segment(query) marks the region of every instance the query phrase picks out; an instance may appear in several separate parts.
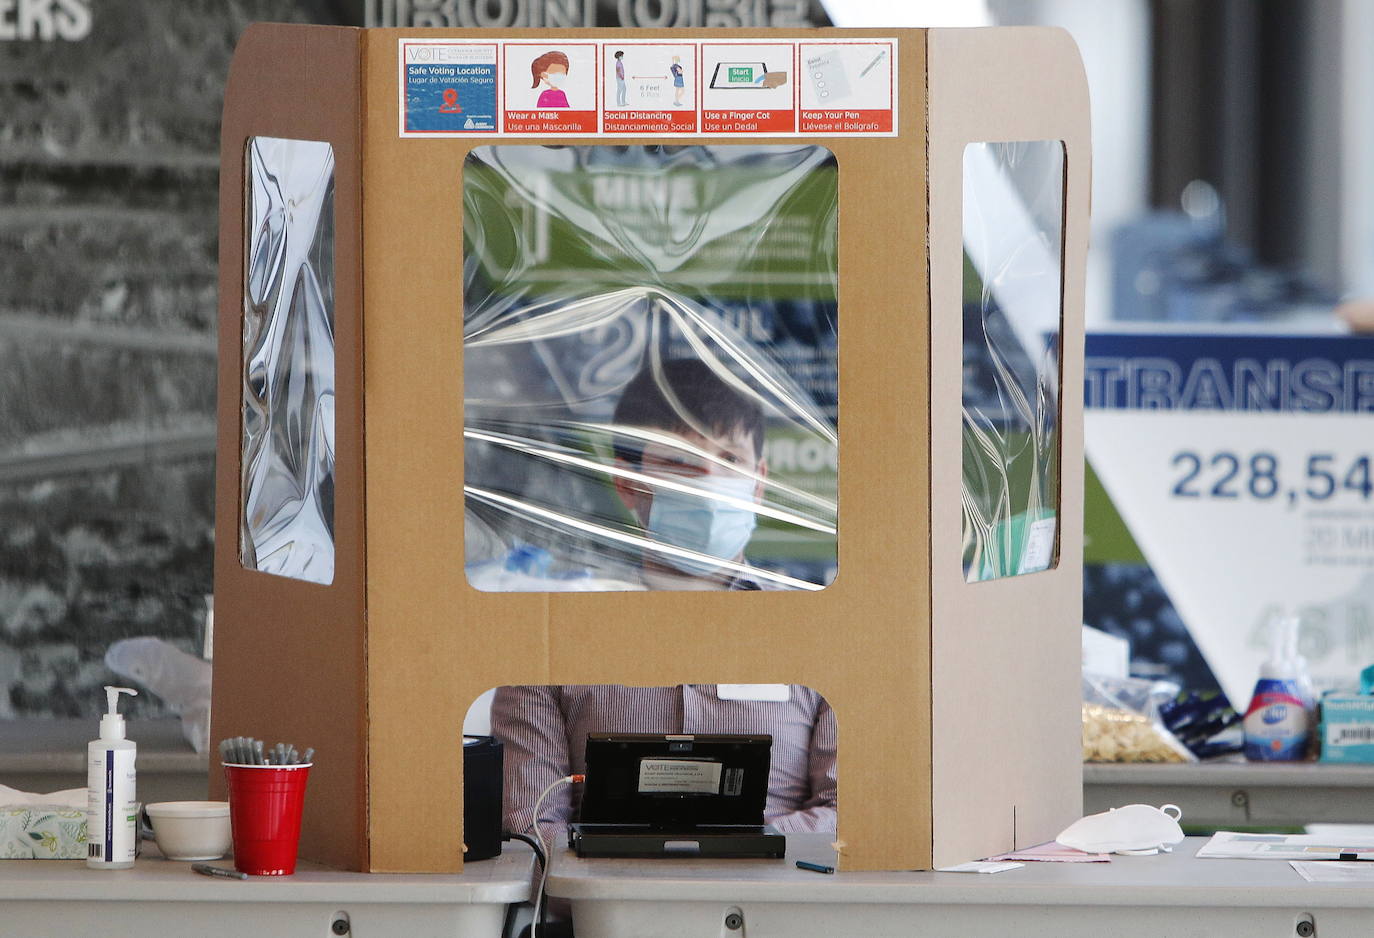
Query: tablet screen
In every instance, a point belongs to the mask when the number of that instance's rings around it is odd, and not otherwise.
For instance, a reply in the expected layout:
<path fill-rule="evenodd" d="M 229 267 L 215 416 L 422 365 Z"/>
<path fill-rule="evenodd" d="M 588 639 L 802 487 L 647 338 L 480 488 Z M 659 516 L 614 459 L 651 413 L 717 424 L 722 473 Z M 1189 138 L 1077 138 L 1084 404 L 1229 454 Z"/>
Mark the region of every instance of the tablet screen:
<path fill-rule="evenodd" d="M 716 67 L 710 85 L 711 89 L 749 88 L 761 87 L 768 66 L 762 62 L 719 62 Z"/>

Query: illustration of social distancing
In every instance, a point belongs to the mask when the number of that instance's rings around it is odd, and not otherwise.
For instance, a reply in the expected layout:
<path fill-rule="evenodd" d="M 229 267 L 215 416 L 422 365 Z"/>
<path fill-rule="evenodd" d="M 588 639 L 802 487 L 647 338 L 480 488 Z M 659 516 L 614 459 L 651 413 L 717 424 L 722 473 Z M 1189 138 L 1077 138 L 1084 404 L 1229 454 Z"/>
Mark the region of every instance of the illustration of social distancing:
<path fill-rule="evenodd" d="M 694 91 L 695 47 L 656 43 L 625 43 L 606 46 L 606 96 L 608 100 L 603 117 L 604 131 L 611 133 L 689 133 L 697 131 Z"/>

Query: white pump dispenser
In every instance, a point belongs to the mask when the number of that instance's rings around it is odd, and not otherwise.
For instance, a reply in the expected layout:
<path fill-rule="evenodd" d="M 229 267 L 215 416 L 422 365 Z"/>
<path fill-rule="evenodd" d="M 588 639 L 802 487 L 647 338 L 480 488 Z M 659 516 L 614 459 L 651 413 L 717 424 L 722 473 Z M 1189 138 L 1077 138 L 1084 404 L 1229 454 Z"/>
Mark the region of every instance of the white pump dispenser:
<path fill-rule="evenodd" d="M 87 866 L 100 869 L 124 869 L 134 866 L 137 842 L 136 778 L 136 743 L 126 738 L 125 720 L 118 710 L 119 694 L 137 695 L 137 691 L 129 688 L 105 686 L 108 710 L 100 720 L 100 739 L 91 741 L 88 746 Z"/>
<path fill-rule="evenodd" d="M 106 685 L 104 689 L 106 693 L 108 711 L 102 717 L 100 724 L 100 738 L 104 740 L 122 740 L 126 738 L 126 726 L 124 718 L 118 711 L 118 696 L 122 694 L 137 695 L 137 691 L 133 689 Z"/>

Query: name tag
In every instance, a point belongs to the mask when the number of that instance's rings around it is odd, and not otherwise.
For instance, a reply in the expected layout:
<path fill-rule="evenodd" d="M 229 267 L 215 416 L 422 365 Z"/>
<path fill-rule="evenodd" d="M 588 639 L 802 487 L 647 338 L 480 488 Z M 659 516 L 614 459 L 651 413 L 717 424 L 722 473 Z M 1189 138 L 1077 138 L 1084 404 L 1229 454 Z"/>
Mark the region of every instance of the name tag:
<path fill-rule="evenodd" d="M 790 686 L 786 684 L 718 684 L 717 689 L 718 699 L 725 700 L 785 702 L 790 701 Z"/>

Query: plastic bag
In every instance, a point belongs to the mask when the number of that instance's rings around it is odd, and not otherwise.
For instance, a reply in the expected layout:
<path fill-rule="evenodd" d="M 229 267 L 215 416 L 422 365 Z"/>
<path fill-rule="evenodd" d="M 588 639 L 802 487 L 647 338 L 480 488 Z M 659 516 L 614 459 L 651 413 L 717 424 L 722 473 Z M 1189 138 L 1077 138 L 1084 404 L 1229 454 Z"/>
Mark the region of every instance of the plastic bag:
<path fill-rule="evenodd" d="M 1088 762 L 1196 762 L 1197 758 L 1166 729 L 1159 716 L 1159 704 L 1178 693 L 1178 686 L 1167 682 L 1115 677 L 1084 672 L 1082 679 L 1083 761 Z"/>
<path fill-rule="evenodd" d="M 1200 759 L 1242 751 L 1244 735 L 1240 730 L 1241 716 L 1230 705 L 1223 693 L 1217 689 L 1205 691 L 1181 691 L 1171 699 L 1160 703 L 1159 710 L 1160 719 L 1176 738 Z"/>
<path fill-rule="evenodd" d="M 836 576 L 838 447 L 837 168 L 831 153 L 813 145 L 652 147 L 503 145 L 478 148 L 464 167 L 464 418 L 465 572 L 470 586 L 491 591 L 822 589 Z"/>
<path fill-rule="evenodd" d="M 152 637 L 138 637 L 115 642 L 106 650 L 105 663 L 114 672 L 137 683 L 159 697 L 180 715 L 183 735 L 197 753 L 208 752 L 212 669 L 211 663 L 184 652 L 163 640 Z"/>

